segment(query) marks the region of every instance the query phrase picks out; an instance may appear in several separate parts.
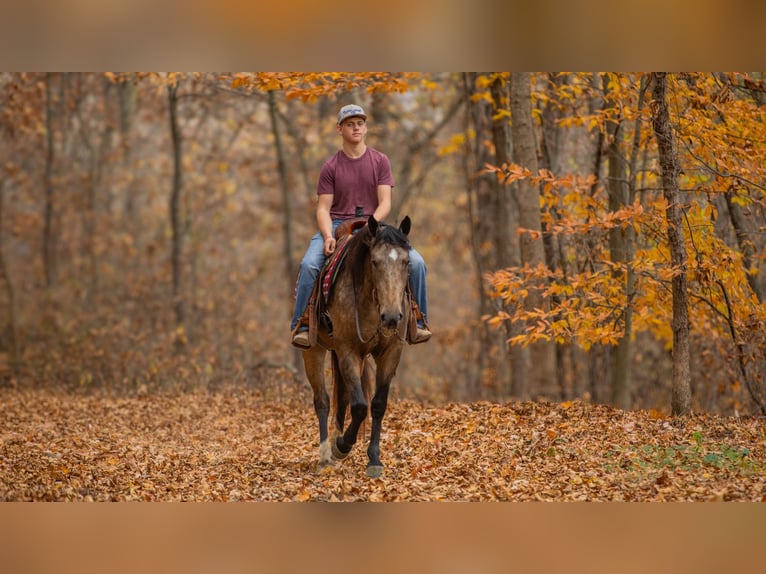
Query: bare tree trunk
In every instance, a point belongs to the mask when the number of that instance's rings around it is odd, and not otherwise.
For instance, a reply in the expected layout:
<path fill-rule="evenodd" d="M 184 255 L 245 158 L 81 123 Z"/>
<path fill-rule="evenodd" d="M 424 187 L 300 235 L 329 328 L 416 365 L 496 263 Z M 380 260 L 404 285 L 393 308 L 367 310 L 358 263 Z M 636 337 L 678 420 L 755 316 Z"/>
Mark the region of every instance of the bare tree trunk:
<path fill-rule="evenodd" d="M 45 78 L 45 91 L 46 113 L 45 117 L 46 127 L 46 150 L 44 174 L 44 183 L 45 205 L 42 252 L 45 284 L 46 289 L 50 289 L 53 283 L 55 262 L 54 255 L 53 221 L 54 207 L 54 198 L 52 178 L 54 160 L 55 156 L 54 142 L 52 78 L 53 73 L 48 72 Z"/>
<path fill-rule="evenodd" d="M 269 111 L 277 158 L 277 163 L 283 207 L 283 223 L 284 253 L 288 287 L 287 291 L 291 293 L 295 280 L 295 265 L 292 246 L 292 203 L 289 190 L 289 185 L 285 159 L 277 117 L 277 106 L 274 91 L 268 91 Z"/>
<path fill-rule="evenodd" d="M 479 295 L 479 306 L 477 316 L 481 328 L 477 330 L 479 348 L 476 378 L 468 383 L 469 388 L 467 398 L 472 400 L 485 398 L 484 373 L 494 368 L 493 362 L 499 359 L 493 349 L 501 349 L 499 354 L 503 356 L 506 345 L 504 336 L 491 329 L 485 321 L 481 321 L 481 317 L 495 312 L 485 286 L 484 274 L 496 268 L 492 251 L 486 248 L 492 244 L 491 226 L 485 223 L 492 220 L 493 215 L 494 177 L 479 173 L 482 167 L 493 160 L 484 144 L 486 140 L 492 137 L 490 123 L 491 113 L 485 101 L 472 101 L 472 96 L 475 90 L 476 73 L 465 73 L 463 76 L 466 105 L 465 134 L 473 126 L 475 137 L 474 147 L 470 149 L 470 141 L 463 157 L 466 186 L 468 193 L 468 213 L 471 236 L 471 247 L 476 269 L 476 282 Z"/>
<path fill-rule="evenodd" d="M 174 169 L 173 174 L 172 187 L 169 204 L 172 236 L 171 253 L 173 306 L 177 328 L 185 329 L 185 303 L 182 291 L 182 272 L 183 230 L 181 225 L 180 202 L 182 191 L 182 136 L 179 128 L 177 115 L 178 95 L 178 84 L 169 84 L 167 89 L 168 93 L 170 127 L 173 153 L 173 163 Z M 176 344 L 182 344 L 183 340 L 177 337 Z"/>
<path fill-rule="evenodd" d="M 630 369 L 631 347 L 632 313 L 629 285 L 631 278 L 631 255 L 629 246 L 632 240 L 633 227 L 629 225 L 626 227 L 618 226 L 611 229 L 609 233 L 610 256 L 613 263 L 625 268 L 626 303 L 623 312 L 623 322 L 624 332 L 616 347 L 611 349 L 612 361 L 611 376 L 612 404 L 623 409 L 629 409 L 631 405 L 630 396 Z M 615 118 L 606 123 L 608 171 L 607 186 L 610 210 L 614 213 L 630 204 L 626 159 L 621 153 L 620 138 L 621 118 Z M 608 77 L 603 82 L 605 109 L 611 109 L 614 114 L 618 114 L 614 99 L 608 93 Z M 615 268 L 615 276 L 618 280 L 623 275 L 622 268 Z"/>
<path fill-rule="evenodd" d="M 292 208 L 292 200 L 290 194 L 287 170 L 278 122 L 278 110 L 274 91 L 268 91 L 268 102 L 272 131 L 277 159 L 277 165 L 280 182 L 283 210 L 283 239 L 285 266 L 287 285 L 286 292 L 292 293 L 296 278 L 296 267 L 293 255 Z M 293 348 L 291 353 L 294 366 L 300 370 L 302 363 L 301 355 L 298 349 Z"/>
<path fill-rule="evenodd" d="M 548 170 L 554 174 L 558 174 L 560 170 L 559 164 L 560 132 L 557 125 L 557 120 L 561 115 L 560 109 L 549 101 L 540 109 L 541 118 L 540 167 Z M 562 398 L 569 399 L 576 395 L 574 382 L 580 378 L 576 374 L 578 360 L 583 360 L 576 354 L 582 354 L 581 350 L 571 343 L 560 343 L 555 345 L 556 355 L 556 370 L 557 384 Z M 548 227 L 543 221 L 543 236 L 546 264 L 553 272 L 560 268 L 567 277 L 571 272 L 565 253 L 569 242 L 564 233 L 557 236 L 550 232 Z M 567 83 L 567 76 L 549 72 L 548 77 L 548 90 L 557 90 Z M 555 219 L 560 220 L 560 215 L 556 207 L 552 206 L 549 211 Z M 558 307 L 561 301 L 559 295 L 552 295 L 551 302 Z"/>
<path fill-rule="evenodd" d="M 87 151 L 87 166 L 86 177 L 84 185 L 86 194 L 86 205 L 82 215 L 85 234 L 85 248 L 88 260 L 89 272 L 87 305 L 93 305 L 99 290 L 98 258 L 96 244 L 97 240 L 96 236 L 98 224 L 97 202 L 98 190 L 101 184 L 106 148 L 110 145 L 111 129 L 106 118 L 102 118 L 103 131 L 98 131 L 95 118 L 84 116 L 79 106 L 76 113 L 79 119 L 82 141 Z M 104 113 L 108 113 L 108 84 L 104 84 Z"/>
<path fill-rule="evenodd" d="M 671 407 L 673 416 L 690 414 L 691 408 L 691 393 L 689 363 L 690 352 L 687 279 L 687 257 L 683 234 L 682 210 L 678 178 L 680 169 L 666 98 L 666 73 L 653 73 L 653 127 L 658 143 L 663 189 L 668 206 L 666 213 L 671 260 L 675 273 L 672 280 L 673 317 L 672 321 L 673 339 L 672 396 Z"/>
<path fill-rule="evenodd" d="M 136 107 L 136 87 L 130 79 L 117 84 L 117 93 L 119 105 L 119 120 L 120 142 L 123 150 L 122 165 L 130 176 L 126 189 L 123 209 L 129 224 L 133 220 L 135 209 L 136 178 L 132 175 L 133 149 L 131 136 Z"/>
<path fill-rule="evenodd" d="M 306 157 L 307 143 L 305 135 L 295 124 L 294 118 L 297 114 L 291 113 L 293 102 L 289 102 L 287 113 L 279 114 L 279 118 L 285 126 L 287 132 L 294 142 L 298 163 L 299 161 L 301 179 L 303 184 L 306 199 L 305 204 L 308 209 L 306 213 L 311 216 L 311 221 L 314 221 L 314 206 L 313 202 L 315 195 L 315 188 L 311 174 L 311 169 L 308 164 Z"/>
<path fill-rule="evenodd" d="M 12 279 L 5 259 L 3 239 L 4 232 L 3 221 L 3 213 L 6 179 L 0 179 L 0 283 L 4 283 L 8 302 L 8 329 L 10 352 L 10 369 L 13 374 L 17 373 L 20 366 L 20 348 L 18 334 L 15 291 Z"/>
<path fill-rule="evenodd" d="M 510 188 L 495 178 L 493 183 L 494 187 L 494 220 L 492 224 L 494 235 L 495 265 L 497 269 L 507 268 L 515 263 L 514 243 L 517 227 L 515 219 L 511 215 Z M 492 118 L 492 133 L 495 152 L 495 165 L 501 166 L 510 164 L 510 127 L 507 118 L 497 111 L 509 109 L 509 91 L 505 81 L 496 76 L 490 87 L 491 93 L 495 108 Z M 498 363 L 497 376 L 498 398 L 502 398 L 504 388 L 513 391 L 513 366 L 523 366 L 522 346 L 512 346 L 509 350 L 504 344 L 503 351 L 509 358 Z M 509 339 L 516 334 L 511 323 L 506 323 L 506 335 Z M 523 377 L 524 368 L 520 368 L 518 376 Z"/>
<path fill-rule="evenodd" d="M 512 73 L 511 85 L 512 135 L 514 162 L 534 172 L 538 170 L 537 157 L 531 111 L 531 86 L 529 73 Z M 533 268 L 545 264 L 545 257 L 542 232 L 539 189 L 528 179 L 523 179 L 518 182 L 517 197 L 519 212 L 519 227 L 528 231 L 520 236 L 520 248 L 522 264 Z M 530 345 L 531 368 L 530 373 L 530 383 L 535 392 L 552 399 L 560 397 L 556 385 L 556 361 L 555 348 L 553 342 L 539 341 Z M 543 309 L 545 305 L 540 290 L 532 288 L 525 300 L 525 310 Z"/>

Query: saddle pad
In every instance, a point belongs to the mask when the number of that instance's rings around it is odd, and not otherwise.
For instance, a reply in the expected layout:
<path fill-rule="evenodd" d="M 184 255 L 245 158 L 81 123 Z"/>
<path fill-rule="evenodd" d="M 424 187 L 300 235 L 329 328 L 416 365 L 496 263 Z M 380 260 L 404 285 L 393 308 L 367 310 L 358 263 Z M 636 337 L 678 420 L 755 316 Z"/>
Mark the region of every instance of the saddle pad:
<path fill-rule="evenodd" d="M 322 276 L 322 292 L 325 303 L 329 302 L 329 296 L 332 284 L 333 284 L 346 253 L 346 249 L 348 245 L 348 235 L 337 245 L 336 250 L 323 267 Z"/>

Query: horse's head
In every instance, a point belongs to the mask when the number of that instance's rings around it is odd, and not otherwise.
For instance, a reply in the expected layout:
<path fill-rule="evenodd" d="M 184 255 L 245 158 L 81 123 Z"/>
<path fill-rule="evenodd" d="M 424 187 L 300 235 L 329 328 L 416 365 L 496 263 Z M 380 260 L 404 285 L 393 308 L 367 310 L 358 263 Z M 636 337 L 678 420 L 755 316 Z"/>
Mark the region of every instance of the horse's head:
<path fill-rule="evenodd" d="M 368 221 L 368 228 L 372 238 L 370 246 L 370 257 L 372 281 L 374 286 L 380 311 L 381 327 L 385 330 L 394 330 L 398 328 L 405 316 L 406 311 L 405 302 L 405 292 L 409 279 L 410 246 L 408 236 L 411 225 L 410 217 L 406 216 L 398 228 L 381 224 L 371 216 Z"/>

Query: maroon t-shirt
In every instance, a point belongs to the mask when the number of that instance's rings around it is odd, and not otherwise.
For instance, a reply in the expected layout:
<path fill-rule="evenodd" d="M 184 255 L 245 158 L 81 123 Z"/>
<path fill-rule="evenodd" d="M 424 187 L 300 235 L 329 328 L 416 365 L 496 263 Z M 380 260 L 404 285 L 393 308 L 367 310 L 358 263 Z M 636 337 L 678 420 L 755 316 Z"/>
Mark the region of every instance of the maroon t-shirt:
<path fill-rule="evenodd" d="M 365 216 L 371 215 L 378 206 L 377 185 L 395 186 L 389 160 L 386 155 L 368 146 L 361 158 L 351 159 L 341 149 L 325 162 L 320 172 L 317 195 L 330 194 L 334 195 L 330 213 L 332 219 L 345 219 L 354 217 L 356 206 L 363 206 Z"/>

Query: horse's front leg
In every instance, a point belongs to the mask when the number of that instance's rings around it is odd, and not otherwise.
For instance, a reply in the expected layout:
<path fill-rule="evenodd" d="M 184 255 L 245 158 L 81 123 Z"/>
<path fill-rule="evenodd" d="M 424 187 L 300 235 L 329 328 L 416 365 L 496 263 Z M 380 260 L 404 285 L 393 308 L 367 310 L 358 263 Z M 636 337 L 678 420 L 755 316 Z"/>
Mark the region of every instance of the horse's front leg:
<path fill-rule="evenodd" d="M 357 440 L 359 429 L 367 415 L 368 405 L 363 390 L 361 376 L 362 360 L 351 353 L 342 358 L 338 356 L 338 366 L 340 370 L 348 392 L 351 416 L 351 421 L 345 431 L 332 442 L 332 454 L 338 461 L 347 457 Z"/>
<path fill-rule="evenodd" d="M 338 357 L 335 352 L 331 352 L 332 368 L 332 381 L 335 405 L 334 403 L 335 428 L 330 440 L 334 442 L 336 438 L 343 433 L 345 422 L 346 412 L 349 404 L 350 398 L 348 386 L 344 380 L 340 367 Z"/>
<path fill-rule="evenodd" d="M 330 407 L 329 396 L 326 390 L 324 373 L 325 349 L 315 348 L 302 352 L 306 374 L 313 391 L 313 402 L 316 415 L 318 420 L 320 440 L 319 449 L 319 459 L 317 467 L 320 470 L 333 464 L 332 450 L 328 434 L 328 420 Z"/>
<path fill-rule="evenodd" d="M 386 411 L 389 391 L 391 382 L 395 374 L 401 355 L 402 345 L 396 345 L 376 360 L 377 369 L 376 374 L 376 389 L 371 404 L 372 423 L 371 428 L 370 441 L 367 452 L 369 458 L 366 473 L 369 478 L 381 477 L 384 467 L 380 459 L 380 438 L 382 427 L 382 421 Z"/>
<path fill-rule="evenodd" d="M 371 478 L 377 478 L 381 476 L 384 467 L 380 459 L 380 449 L 379 445 L 382 426 L 382 420 L 386 411 L 390 382 L 376 385 L 376 391 L 371 403 L 371 411 L 372 419 L 370 441 L 367 452 L 369 461 L 366 470 L 367 476 Z"/>

